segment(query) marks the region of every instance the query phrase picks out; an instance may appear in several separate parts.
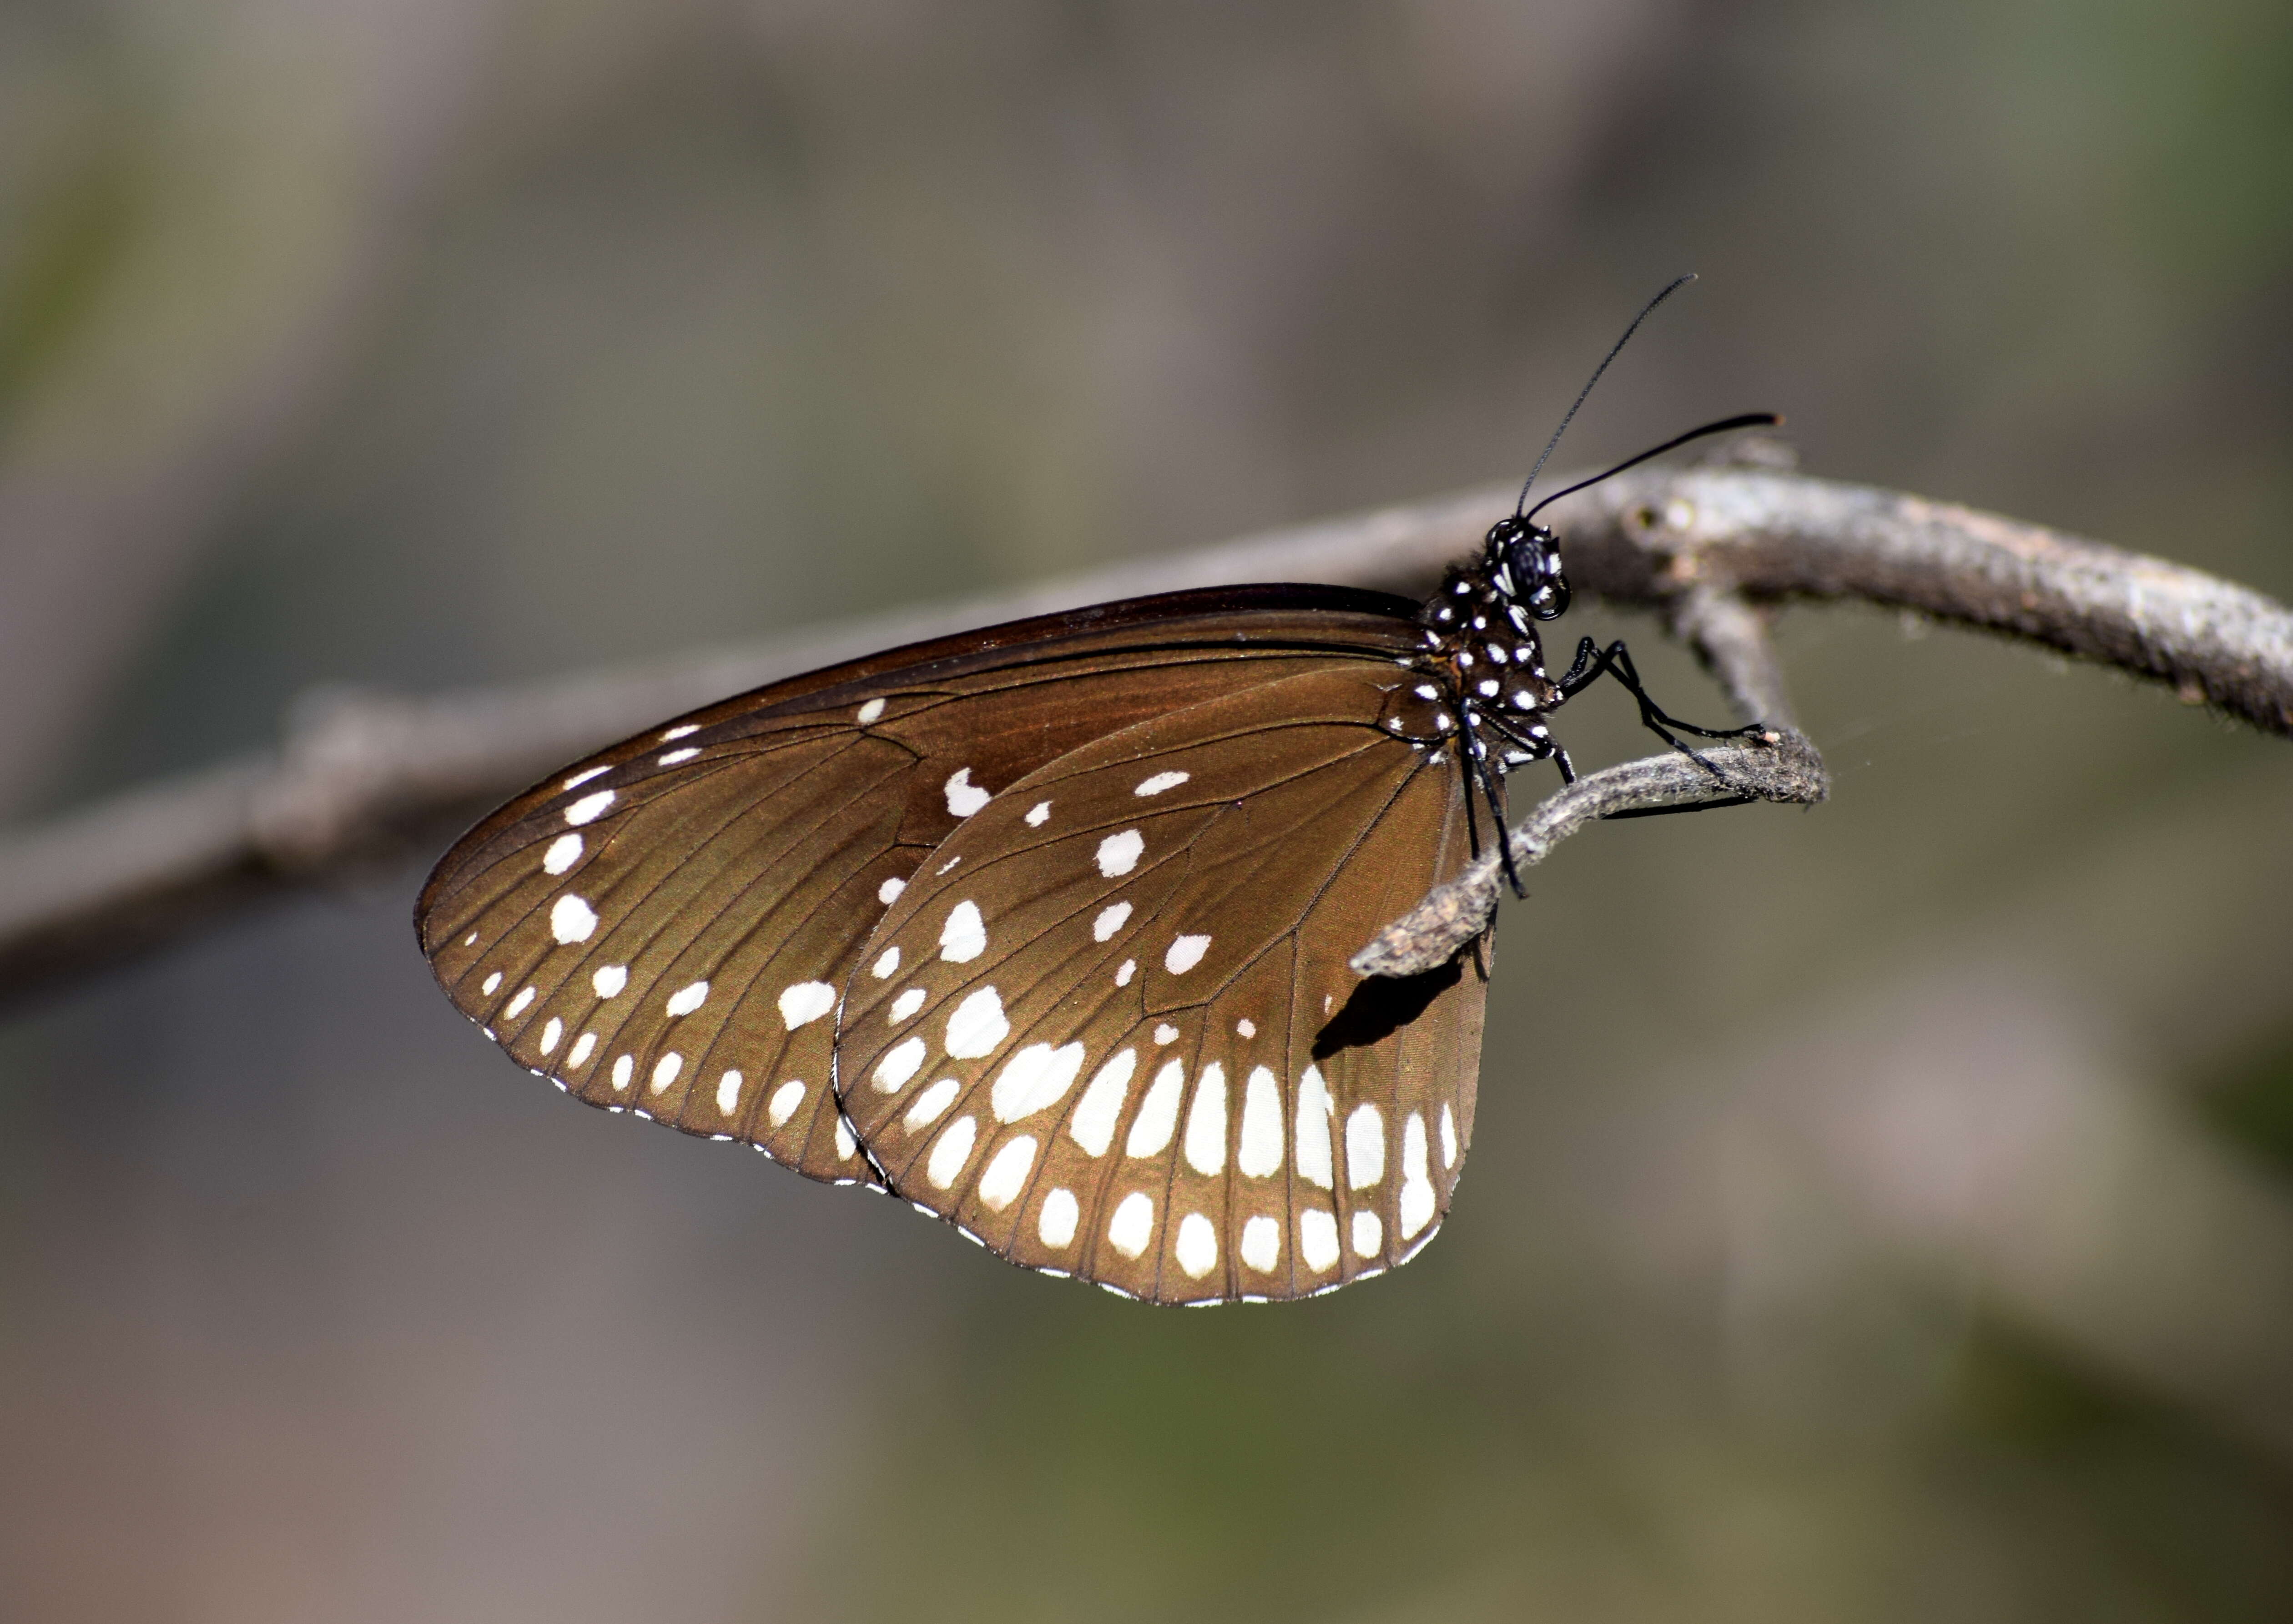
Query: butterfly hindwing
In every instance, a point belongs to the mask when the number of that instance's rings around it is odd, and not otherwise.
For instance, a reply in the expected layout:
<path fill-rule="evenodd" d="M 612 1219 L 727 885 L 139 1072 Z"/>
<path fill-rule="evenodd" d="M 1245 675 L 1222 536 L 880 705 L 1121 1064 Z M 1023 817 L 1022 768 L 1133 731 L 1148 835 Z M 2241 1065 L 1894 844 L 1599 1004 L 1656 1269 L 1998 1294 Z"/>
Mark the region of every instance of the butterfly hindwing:
<path fill-rule="evenodd" d="M 1261 681 L 1267 673 L 1363 662 L 1407 641 L 1387 601 L 1361 594 L 1285 588 L 1138 600 L 903 649 L 743 694 L 614 746 L 537 786 L 474 828 L 438 865 L 417 907 L 417 926 L 436 972 L 454 1002 L 522 1063 L 594 1104 L 644 1113 L 693 1133 L 747 1141 L 814 1177 L 851 1181 L 869 1176 L 829 1089 L 837 997 L 859 964 L 862 947 L 921 863 L 997 792 L 1111 730 Z"/>
<path fill-rule="evenodd" d="M 1375 725 L 1398 675 L 1389 662 L 1279 678 L 1096 739 L 1006 789 L 932 855 L 871 939 L 839 1012 L 838 1087 L 847 1118 L 892 1190 L 949 1218 L 1001 1256 L 1165 1303 L 1302 1296 L 1392 1266 L 1422 1246 L 1445 1214 L 1470 1134 L 1487 970 L 1487 946 L 1413 983 L 1357 978 L 1344 962 L 1355 949 L 1466 860 L 1465 798 L 1453 749 L 1412 745 Z"/>

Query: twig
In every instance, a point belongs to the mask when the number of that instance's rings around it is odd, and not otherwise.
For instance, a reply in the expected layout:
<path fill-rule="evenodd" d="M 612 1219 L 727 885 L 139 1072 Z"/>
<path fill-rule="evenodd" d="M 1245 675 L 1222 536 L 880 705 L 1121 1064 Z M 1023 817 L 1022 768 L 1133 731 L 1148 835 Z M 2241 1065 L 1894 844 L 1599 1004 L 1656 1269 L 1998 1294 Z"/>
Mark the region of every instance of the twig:
<path fill-rule="evenodd" d="M 939 610 L 877 616 L 646 668 L 408 700 L 377 694 L 329 696 L 298 709 L 285 746 L 139 790 L 0 842 L 0 997 L 77 974 L 182 934 L 281 890 L 308 887 L 426 841 L 575 756 L 683 710 L 804 670 L 897 643 L 1039 612 L 1179 587 L 1267 580 L 1321 581 L 1421 595 L 1511 501 L 1511 487 L 1495 487 L 1262 536 Z M 1664 608 L 1749 714 L 1783 724 L 1790 715 L 1751 600 L 1857 597 L 2009 633 L 2152 677 L 2279 734 L 2293 734 L 2293 615 L 2270 599 L 2199 572 L 2008 520 L 1894 493 L 1740 467 L 1636 470 L 1554 508 L 1574 587 L 1622 605 Z"/>
<path fill-rule="evenodd" d="M 1778 728 L 1758 741 L 1697 745 L 1693 758 L 1676 752 L 1630 761 L 1586 775 L 1542 802 L 1510 835 L 1514 865 L 1520 869 L 1542 861 L 1560 840 L 1597 819 L 1746 798 L 1790 804 L 1811 805 L 1825 798 L 1827 783 L 1820 758 L 1803 735 Z M 1495 914 L 1503 884 L 1499 854 L 1493 849 L 1385 929 L 1350 959 L 1351 969 L 1365 976 L 1406 977 L 1438 967 L 1487 930 Z"/>

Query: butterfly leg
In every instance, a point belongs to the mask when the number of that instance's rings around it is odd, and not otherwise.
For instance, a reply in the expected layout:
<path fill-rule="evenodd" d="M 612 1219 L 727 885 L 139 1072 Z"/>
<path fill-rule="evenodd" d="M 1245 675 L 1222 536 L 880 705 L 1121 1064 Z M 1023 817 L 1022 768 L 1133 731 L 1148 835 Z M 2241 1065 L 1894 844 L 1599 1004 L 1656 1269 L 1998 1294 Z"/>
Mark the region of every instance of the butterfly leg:
<path fill-rule="evenodd" d="M 1471 738 L 1461 748 L 1489 810 L 1503 871 L 1516 897 L 1526 897 L 1527 894 L 1513 859 L 1506 821 L 1503 784 L 1477 738 Z M 1469 800 L 1472 785 L 1468 784 Z"/>
<path fill-rule="evenodd" d="M 1620 639 L 1602 650 L 1590 636 L 1581 640 L 1572 666 L 1557 685 L 1565 702 L 1604 675 L 1611 676 L 1635 699 L 1642 724 L 1683 754 L 1695 755 L 1671 730 L 1674 729 L 1703 738 L 1716 739 L 1758 736 L 1765 729 L 1759 722 L 1732 729 L 1713 730 L 1672 717 L 1657 705 L 1644 687 L 1625 643 Z"/>

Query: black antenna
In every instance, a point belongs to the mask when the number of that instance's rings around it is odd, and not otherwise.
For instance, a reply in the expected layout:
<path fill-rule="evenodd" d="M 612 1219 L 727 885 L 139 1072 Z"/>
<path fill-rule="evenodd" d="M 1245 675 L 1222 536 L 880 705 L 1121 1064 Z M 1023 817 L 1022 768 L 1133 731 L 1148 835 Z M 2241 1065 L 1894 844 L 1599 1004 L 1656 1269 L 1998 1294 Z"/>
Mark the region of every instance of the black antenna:
<path fill-rule="evenodd" d="M 1531 486 L 1560 442 L 1566 430 L 1600 378 L 1639 327 L 1654 310 L 1680 288 L 1697 279 L 1692 272 L 1677 277 L 1644 305 L 1593 372 L 1566 414 L 1526 481 L 1516 504 L 1515 518 L 1524 517 L 1522 508 Z"/>
<path fill-rule="evenodd" d="M 1780 425 L 1784 420 L 1779 414 L 1761 412 L 1740 415 L 1697 427 L 1633 457 L 1600 475 L 1583 480 L 1542 499 L 1535 508 L 1515 516 L 1532 522 L 1535 513 L 1552 502 L 1697 439 L 1747 426 Z"/>

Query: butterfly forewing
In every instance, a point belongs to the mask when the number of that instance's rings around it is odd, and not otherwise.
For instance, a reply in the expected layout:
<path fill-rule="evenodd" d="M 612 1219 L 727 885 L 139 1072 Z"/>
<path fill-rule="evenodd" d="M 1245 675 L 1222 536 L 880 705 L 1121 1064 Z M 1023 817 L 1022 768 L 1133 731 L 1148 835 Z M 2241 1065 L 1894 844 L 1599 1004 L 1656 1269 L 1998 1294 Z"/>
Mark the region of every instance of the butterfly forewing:
<path fill-rule="evenodd" d="M 744 694 L 603 751 L 521 796 L 466 836 L 433 874 L 417 914 L 423 942 L 450 996 L 519 1060 L 594 1104 L 645 1113 L 693 1133 L 746 1140 L 814 1177 L 847 1180 L 868 1176 L 829 1087 L 838 991 L 854 978 L 865 941 L 920 865 L 994 793 L 1104 734 L 1285 671 L 1380 660 L 1410 637 L 1385 599 L 1325 589 L 1264 589 L 1135 601 L 904 649 Z"/>
<path fill-rule="evenodd" d="M 1453 751 L 1414 746 L 1375 725 L 1399 672 L 1361 662 L 1276 679 L 1132 726 L 1061 757 L 1002 792 L 936 851 L 883 920 L 839 1013 L 838 1089 L 853 1127 L 892 1189 L 952 1221 L 1002 1256 L 1166 1303 L 1309 1295 L 1393 1265 L 1424 1244 L 1446 1211 L 1470 1133 L 1487 965 L 1480 953 L 1414 982 L 1360 981 L 1344 962 L 1356 947 L 1465 860 L 1467 803 Z"/>

